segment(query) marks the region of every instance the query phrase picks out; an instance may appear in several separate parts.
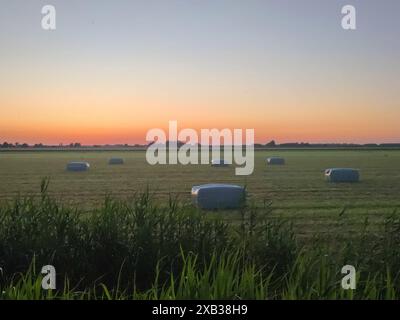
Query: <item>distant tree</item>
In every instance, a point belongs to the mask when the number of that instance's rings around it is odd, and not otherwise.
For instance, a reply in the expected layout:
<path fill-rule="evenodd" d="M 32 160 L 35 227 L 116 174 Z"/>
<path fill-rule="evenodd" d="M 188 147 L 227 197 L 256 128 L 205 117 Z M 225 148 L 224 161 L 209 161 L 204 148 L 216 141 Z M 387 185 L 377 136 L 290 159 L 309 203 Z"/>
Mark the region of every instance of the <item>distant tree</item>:
<path fill-rule="evenodd" d="M 69 147 L 74 148 L 81 147 L 81 144 L 77 142 L 73 143 L 71 143 L 70 142 Z"/>
<path fill-rule="evenodd" d="M 302 147 L 309 147 L 310 145 L 310 143 L 301 142 L 300 145 Z"/>
<path fill-rule="evenodd" d="M 272 140 L 265 145 L 265 146 L 270 147 L 275 147 L 276 146 L 276 142 L 273 140 Z"/>

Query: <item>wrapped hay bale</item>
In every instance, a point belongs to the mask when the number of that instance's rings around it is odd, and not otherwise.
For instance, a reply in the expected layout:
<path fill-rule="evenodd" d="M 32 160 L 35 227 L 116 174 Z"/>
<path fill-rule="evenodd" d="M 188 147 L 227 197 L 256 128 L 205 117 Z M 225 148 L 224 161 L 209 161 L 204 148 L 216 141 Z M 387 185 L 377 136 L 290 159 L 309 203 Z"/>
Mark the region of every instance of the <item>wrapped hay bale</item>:
<path fill-rule="evenodd" d="M 285 159 L 281 157 L 271 157 L 267 158 L 267 164 L 270 165 L 284 165 L 285 163 Z"/>
<path fill-rule="evenodd" d="M 214 159 L 211 161 L 211 165 L 217 167 L 225 167 L 229 165 L 225 160 L 219 159 Z"/>
<path fill-rule="evenodd" d="M 86 171 L 90 168 L 90 164 L 87 162 L 71 162 L 67 164 L 67 171 L 79 172 L 80 171 Z"/>
<path fill-rule="evenodd" d="M 359 170 L 350 168 L 331 168 L 325 170 L 325 175 L 326 179 L 330 182 L 359 182 L 360 175 L 359 174 Z"/>
<path fill-rule="evenodd" d="M 206 185 L 192 186 L 192 198 L 195 205 L 202 209 L 234 209 L 239 208 L 244 205 L 245 199 L 245 188 L 236 185 L 224 184 L 204 184 Z"/>

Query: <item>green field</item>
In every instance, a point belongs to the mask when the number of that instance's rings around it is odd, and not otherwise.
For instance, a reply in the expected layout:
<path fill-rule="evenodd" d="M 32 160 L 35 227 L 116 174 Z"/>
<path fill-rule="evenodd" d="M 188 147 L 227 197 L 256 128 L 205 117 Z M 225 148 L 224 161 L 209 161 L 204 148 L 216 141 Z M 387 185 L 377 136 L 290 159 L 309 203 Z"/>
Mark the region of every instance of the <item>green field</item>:
<path fill-rule="evenodd" d="M 238 297 L 256 299 L 393 299 L 399 298 L 400 264 L 399 243 L 400 215 L 394 213 L 400 206 L 400 151 L 379 150 L 359 151 L 308 151 L 293 150 L 289 151 L 256 151 L 255 173 L 247 177 L 235 176 L 233 167 L 217 168 L 209 166 L 151 166 L 146 163 L 144 152 L 134 151 L 110 152 L 106 151 L 66 152 L 0 152 L 0 265 L 6 272 L 0 275 L 0 299 L 209 299 L 234 299 Z M 202 212 L 189 205 L 191 185 L 211 182 L 237 183 L 248 187 L 248 206 L 237 211 Z M 329 167 L 355 167 L 361 170 L 361 182 L 353 184 L 331 184 L 324 180 L 324 169 Z M 55 265 L 60 279 L 69 280 L 59 291 L 48 294 L 39 288 L 41 279 L 35 268 L 49 263 Z M 359 276 L 356 291 L 343 291 L 339 285 L 342 275 L 340 271 L 344 264 L 355 265 Z M 65 165 L 72 160 L 90 161 L 91 169 L 87 172 L 66 172 Z M 272 155 L 284 156 L 287 162 L 286 166 L 266 166 L 265 158 Z M 108 159 L 113 156 L 123 157 L 126 163 L 121 166 L 108 166 Z M 181 201 L 166 201 L 169 195 L 178 195 Z M 44 182 L 40 193 L 42 177 L 51 178 L 49 187 Z M 148 186 L 152 195 L 144 192 Z"/>
<path fill-rule="evenodd" d="M 274 209 L 319 211 L 346 207 L 379 210 L 400 207 L 400 151 L 333 151 L 259 151 L 255 153 L 255 170 L 251 176 L 235 176 L 234 167 L 226 168 L 214 168 L 208 165 L 160 165 L 152 166 L 147 164 L 144 152 L 131 152 L 127 151 L 115 152 L 16 152 L 0 153 L 0 199 L 10 198 L 19 193 L 38 193 L 42 177 L 51 177 L 51 194 L 68 201 L 74 201 L 80 204 L 94 204 L 106 194 L 111 193 L 115 196 L 130 197 L 135 191 L 142 191 L 148 186 L 161 200 L 171 194 L 178 195 L 183 199 L 190 199 L 190 190 L 193 185 L 207 183 L 235 183 L 247 186 L 250 198 L 260 205 L 264 200 L 272 201 Z M 324 181 L 323 170 L 330 167 L 353 167 L 361 169 L 361 182 L 356 184 L 331 184 Z M 90 172 L 72 173 L 65 170 L 66 163 L 74 161 L 87 160 L 91 165 Z M 265 158 L 272 155 L 284 156 L 287 162 L 286 166 L 266 166 Z M 108 159 L 114 155 L 125 158 L 125 166 L 108 166 Z"/>
<path fill-rule="evenodd" d="M 234 183 L 248 186 L 249 202 L 262 207 L 264 202 L 271 203 L 272 213 L 290 218 L 301 227 L 302 232 L 307 233 L 324 227 L 330 230 L 329 217 L 336 217 L 345 207 L 347 214 L 352 216 L 354 223 L 362 222 L 367 215 L 371 219 L 378 219 L 400 207 L 400 150 L 290 150 L 286 151 L 255 151 L 255 170 L 251 176 L 235 176 L 233 166 L 226 168 L 215 168 L 208 165 L 160 165 L 152 166 L 147 164 L 144 151 L 33 152 L 0 152 L 0 199 L 10 199 L 19 193 L 28 194 L 39 192 L 40 180 L 46 176 L 51 177 L 50 194 L 63 201 L 72 203 L 84 208 L 95 206 L 103 201 L 105 195 L 110 194 L 116 197 L 129 198 L 136 192 L 145 190 L 147 185 L 160 201 L 167 199 L 169 195 L 178 195 L 183 201 L 190 201 L 190 190 L 193 185 L 207 183 Z M 323 171 L 330 167 L 349 167 L 360 168 L 362 182 L 354 184 L 332 184 L 325 181 Z M 89 172 L 80 173 L 66 172 L 65 167 L 68 161 L 86 160 L 92 165 Z M 265 158 L 272 155 L 284 156 L 287 164 L 283 166 L 266 166 Z M 123 157 L 126 163 L 121 166 L 109 166 L 108 159 L 113 156 Z M 228 218 L 234 218 L 234 213 Z"/>

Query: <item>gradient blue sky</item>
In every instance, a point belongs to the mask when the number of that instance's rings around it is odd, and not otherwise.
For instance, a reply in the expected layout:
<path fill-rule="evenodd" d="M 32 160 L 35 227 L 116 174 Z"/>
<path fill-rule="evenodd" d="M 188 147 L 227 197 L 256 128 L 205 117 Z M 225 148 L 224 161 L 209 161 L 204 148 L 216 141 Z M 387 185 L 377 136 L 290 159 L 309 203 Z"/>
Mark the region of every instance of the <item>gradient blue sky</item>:
<path fill-rule="evenodd" d="M 85 143 L 143 143 L 147 129 L 168 126 L 168 120 L 177 120 L 182 127 L 203 128 L 254 128 L 259 143 L 274 139 L 278 141 L 345 142 L 400 142 L 400 80 L 400 0 L 337 1 L 333 0 L 270 0 L 179 0 L 146 1 L 38 0 L 0 0 L 0 112 L 0 140 L 54 143 L 77 141 Z M 57 8 L 57 30 L 49 32 L 41 29 L 41 7 L 48 3 Z M 357 31 L 344 31 L 341 27 L 341 7 L 348 3 L 357 8 Z"/>

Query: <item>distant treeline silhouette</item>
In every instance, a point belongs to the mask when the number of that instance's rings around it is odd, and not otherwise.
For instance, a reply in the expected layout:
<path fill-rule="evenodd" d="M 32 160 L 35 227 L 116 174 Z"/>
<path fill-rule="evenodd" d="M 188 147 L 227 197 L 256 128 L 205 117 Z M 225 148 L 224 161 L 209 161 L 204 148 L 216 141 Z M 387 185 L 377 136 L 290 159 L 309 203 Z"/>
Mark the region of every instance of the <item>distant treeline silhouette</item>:
<path fill-rule="evenodd" d="M 13 144 L 14 143 L 2 142 L 4 143 L 0 144 L 0 148 L 47 148 L 58 147 L 56 148 L 62 147 L 73 148 L 77 148 L 82 146 L 81 143 L 76 143 L 78 142 L 72 143 L 68 144 L 70 145 L 65 145 L 65 146 L 61 144 L 57 146 L 48 145 L 42 144 L 44 143 L 39 143 L 31 145 L 30 145 L 27 143 L 21 143 L 17 142 Z"/>
<path fill-rule="evenodd" d="M 379 144 L 375 143 L 358 144 L 354 143 L 319 143 L 297 142 L 284 143 L 278 144 L 273 140 L 264 144 L 258 143 L 254 144 L 255 149 L 272 148 L 347 148 L 400 148 L 400 143 L 383 143 Z M 94 148 L 131 148 L 144 149 L 155 143 L 153 142 L 146 144 L 114 144 L 92 145 L 86 145 L 84 146 L 78 142 L 69 143 L 71 144 L 48 145 L 41 143 L 32 144 L 15 142 L 15 143 L 4 142 L 0 145 L 0 149 L 66 149 L 83 148 L 87 149 Z M 175 145 L 179 148 L 185 142 L 178 141 Z M 168 148 L 171 142 L 167 141 L 166 145 Z"/>

